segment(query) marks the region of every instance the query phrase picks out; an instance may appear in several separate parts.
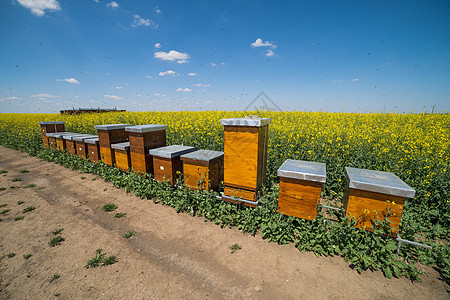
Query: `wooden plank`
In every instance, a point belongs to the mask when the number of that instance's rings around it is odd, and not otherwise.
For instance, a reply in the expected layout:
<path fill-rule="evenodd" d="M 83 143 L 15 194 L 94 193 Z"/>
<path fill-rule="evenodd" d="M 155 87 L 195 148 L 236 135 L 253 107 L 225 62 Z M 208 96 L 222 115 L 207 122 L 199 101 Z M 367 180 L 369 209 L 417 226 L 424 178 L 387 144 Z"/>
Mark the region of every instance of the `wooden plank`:
<path fill-rule="evenodd" d="M 313 220 L 317 215 L 317 205 L 320 199 L 320 195 L 322 190 L 322 184 L 318 182 L 314 182 L 296 179 L 281 177 L 280 180 L 280 184 L 278 206 L 278 212 L 288 215 L 309 220 Z"/>
<path fill-rule="evenodd" d="M 77 156 L 81 158 L 85 159 L 87 158 L 88 150 L 87 144 L 82 141 L 77 141 L 75 142 L 76 152 Z"/>
<path fill-rule="evenodd" d="M 231 197 L 240 198 L 247 200 L 253 201 L 257 201 L 257 198 L 260 194 L 256 191 L 234 188 L 229 186 L 225 186 L 224 189 L 224 195 L 227 196 Z"/>
<path fill-rule="evenodd" d="M 100 148 L 98 144 L 87 144 L 88 150 L 88 156 L 90 161 L 98 163 L 101 159 L 100 152 Z"/>
<path fill-rule="evenodd" d="M 124 150 L 114 149 L 115 163 L 116 167 L 123 171 L 127 172 L 130 170 L 131 166 L 130 154 L 129 151 Z"/>
<path fill-rule="evenodd" d="M 65 149 L 65 140 L 61 138 L 56 138 L 56 146 L 57 150 L 62 151 L 66 150 Z"/>
<path fill-rule="evenodd" d="M 76 154 L 75 142 L 72 140 L 65 140 L 66 148 L 67 152 L 70 154 Z"/>
<path fill-rule="evenodd" d="M 130 155 L 132 168 L 133 172 L 138 173 L 144 173 L 153 174 L 153 160 L 151 155 L 147 154 L 143 154 L 132 152 L 130 150 Z"/>
<path fill-rule="evenodd" d="M 100 146 L 100 154 L 101 160 L 105 163 L 110 166 L 114 166 L 115 162 L 114 157 L 114 149 L 113 149 L 109 147 L 104 147 Z"/>
<path fill-rule="evenodd" d="M 390 214 L 388 217 L 389 221 L 394 222 L 391 224 L 393 234 L 397 234 L 399 226 L 405 201 L 404 197 L 395 196 L 391 195 L 353 189 L 349 189 L 345 198 L 344 205 L 346 216 L 355 218 L 357 222 L 356 227 L 371 231 L 373 231 L 372 226 L 374 218 L 375 219 L 383 220 L 387 215 L 388 208 L 390 208 Z"/>

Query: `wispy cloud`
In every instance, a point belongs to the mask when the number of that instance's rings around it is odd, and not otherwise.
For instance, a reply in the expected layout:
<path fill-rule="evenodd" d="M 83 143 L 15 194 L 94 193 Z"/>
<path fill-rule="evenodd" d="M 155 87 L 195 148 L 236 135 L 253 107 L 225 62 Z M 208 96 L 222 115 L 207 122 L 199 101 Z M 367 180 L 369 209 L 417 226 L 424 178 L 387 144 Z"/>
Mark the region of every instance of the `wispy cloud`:
<path fill-rule="evenodd" d="M 197 73 L 188 73 L 188 76 L 197 76 Z"/>
<path fill-rule="evenodd" d="M 158 7 L 157 5 L 155 8 L 155 12 L 159 14 L 163 13 L 162 12 Z"/>
<path fill-rule="evenodd" d="M 266 41 L 264 42 L 261 38 L 257 38 L 255 42 L 251 43 L 251 46 L 255 48 L 258 47 L 272 47 L 270 48 L 275 49 L 277 46 L 268 41 Z"/>
<path fill-rule="evenodd" d="M 133 16 L 134 18 L 134 20 L 131 26 L 133 27 L 146 26 L 150 26 L 156 29 L 157 27 L 158 29 L 158 24 L 156 24 L 153 20 L 142 18 L 138 15 L 137 14 Z"/>
<path fill-rule="evenodd" d="M 93 0 L 94 2 L 99 3 L 99 0 Z"/>
<path fill-rule="evenodd" d="M 215 63 L 210 63 L 211 66 L 214 67 L 218 64 Z"/>
<path fill-rule="evenodd" d="M 17 100 L 21 100 L 22 98 L 15 96 L 11 96 L 7 97 L 0 97 L 0 101 L 8 101 Z"/>
<path fill-rule="evenodd" d="M 268 57 L 274 56 L 276 54 L 271 50 L 270 49 L 268 50 L 267 51 L 265 55 Z"/>
<path fill-rule="evenodd" d="M 224 62 L 218 63 L 212 62 L 209 64 L 213 67 L 218 66 L 220 63 L 221 66 L 225 66 L 227 64 Z"/>
<path fill-rule="evenodd" d="M 210 84 L 194 84 L 194 86 L 201 87 L 209 87 L 212 85 Z"/>
<path fill-rule="evenodd" d="M 78 84 L 80 83 L 77 79 L 73 78 L 69 78 L 65 79 L 56 79 L 56 81 L 61 81 L 70 83 L 74 84 Z"/>
<path fill-rule="evenodd" d="M 154 47 L 159 49 L 160 48 L 163 46 L 159 43 L 156 43 L 155 45 L 154 43 Z"/>
<path fill-rule="evenodd" d="M 116 100 L 120 100 L 124 98 L 119 96 L 113 95 L 104 95 L 104 97 Z"/>
<path fill-rule="evenodd" d="M 164 72 L 159 72 L 159 76 L 171 75 L 175 75 L 176 74 L 173 70 L 169 70 Z"/>
<path fill-rule="evenodd" d="M 122 89 L 124 87 L 118 86 L 114 87 L 117 89 Z"/>
<path fill-rule="evenodd" d="M 175 91 L 180 92 L 192 92 L 192 90 L 188 88 L 183 88 L 185 89 L 181 88 L 179 88 Z"/>
<path fill-rule="evenodd" d="M 45 10 L 61 10 L 60 5 L 58 1 L 56 0 L 17 0 L 19 4 L 28 9 L 30 9 L 33 14 L 37 16 L 42 16 L 45 14 Z"/>
<path fill-rule="evenodd" d="M 177 51 L 173 50 L 172 50 L 168 52 L 155 52 L 154 55 L 155 58 L 167 61 L 177 61 L 177 63 L 185 63 L 189 59 L 189 55 L 186 53 L 181 53 Z"/>
<path fill-rule="evenodd" d="M 357 82 L 361 80 L 357 78 L 355 78 L 351 80 L 353 81 L 351 82 Z"/>
<path fill-rule="evenodd" d="M 146 76 L 144 77 L 146 78 L 154 78 L 152 76 L 148 75 Z"/>
<path fill-rule="evenodd" d="M 58 98 L 61 96 L 58 96 L 50 94 L 44 93 L 40 93 L 42 94 L 36 94 L 29 97 L 33 98 L 37 98 L 41 100 L 43 100 L 47 98 Z"/>
<path fill-rule="evenodd" d="M 333 83 L 339 83 L 343 82 L 343 80 L 333 80 Z"/>
<path fill-rule="evenodd" d="M 112 7 L 111 8 L 115 9 L 119 7 L 119 4 L 115 1 L 113 1 L 105 5 L 108 7 Z"/>

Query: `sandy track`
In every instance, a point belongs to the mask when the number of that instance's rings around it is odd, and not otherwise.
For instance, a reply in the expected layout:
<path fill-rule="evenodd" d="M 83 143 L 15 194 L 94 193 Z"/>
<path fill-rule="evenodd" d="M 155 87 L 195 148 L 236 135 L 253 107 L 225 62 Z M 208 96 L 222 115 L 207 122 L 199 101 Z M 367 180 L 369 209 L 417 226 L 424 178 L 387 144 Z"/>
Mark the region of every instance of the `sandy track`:
<path fill-rule="evenodd" d="M 201 217 L 192 217 L 186 214 L 178 214 L 171 208 L 132 196 L 91 174 L 85 174 L 0 146 L 0 168 L 9 172 L 0 176 L 0 187 L 8 188 L 0 193 L 0 204 L 8 204 L 0 210 L 11 209 L 0 217 L 0 299 L 72 299 L 99 298 L 103 299 L 226 298 L 296 299 L 309 298 L 429 298 L 448 299 L 445 283 L 440 280 L 437 272 L 430 267 L 425 267 L 426 275 L 422 276 L 422 283 L 412 283 L 406 278 L 386 280 L 380 272 L 364 272 L 361 276 L 340 257 L 316 257 L 311 253 L 301 253 L 291 245 L 281 246 L 241 232 L 235 229 L 222 229 Z M 117 255 L 118 262 L 109 266 L 88 269 L 84 268 L 88 259 L 94 256 L 99 247 L 109 255 Z M 114 214 L 101 211 L 103 204 L 111 202 L 118 206 L 117 212 L 125 212 L 126 216 L 120 219 L 114 218 Z M 47 244 L 53 236 L 51 232 L 58 228 L 64 228 L 61 234 L 66 240 L 56 247 L 51 247 Z M 235 243 L 242 245 L 242 249 L 232 254 L 228 246 Z M 126 240 L 122 235 L 129 230 L 137 232 L 136 236 Z M 21 211 L 28 206 L 36 206 L 35 210 L 25 213 Z M 52 282 L 47 282 L 56 272 L 61 276 Z M 24 215 L 25 219 L 14 221 L 15 217 Z M 27 184 L 36 184 L 36 187 L 24 188 Z M 27 261 L 23 256 L 28 253 L 32 255 Z M 17 182 L 11 182 L 14 177 L 22 178 Z M 8 253 L 15 253 L 15 257 L 8 257 Z M 29 173 L 19 173 L 26 168 Z"/>

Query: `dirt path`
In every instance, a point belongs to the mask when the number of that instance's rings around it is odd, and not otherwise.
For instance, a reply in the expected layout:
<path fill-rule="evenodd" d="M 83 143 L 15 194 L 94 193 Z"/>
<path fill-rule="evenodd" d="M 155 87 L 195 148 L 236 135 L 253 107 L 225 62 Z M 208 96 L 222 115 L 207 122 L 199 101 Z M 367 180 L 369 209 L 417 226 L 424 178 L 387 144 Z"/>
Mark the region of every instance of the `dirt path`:
<path fill-rule="evenodd" d="M 102 299 L 221 298 L 301 299 L 306 298 L 399 298 L 448 299 L 445 285 L 431 267 L 425 267 L 426 275 L 422 276 L 422 283 L 412 283 L 406 279 L 385 279 L 381 272 L 365 272 L 360 276 L 340 257 L 316 257 L 311 253 L 301 253 L 291 245 L 282 246 L 242 233 L 235 229 L 223 229 L 201 218 L 177 213 L 171 208 L 132 196 L 91 174 L 84 174 L 0 146 L 0 168 L 9 172 L 0 175 L 0 186 L 7 189 L 0 192 L 0 205 L 5 204 L 0 210 L 11 209 L 7 213 L 1 214 L 0 231 L 0 299 Z M 99 247 L 108 255 L 115 255 L 119 261 L 112 265 L 88 269 L 84 268 L 88 259 L 94 256 Z M 114 218 L 114 214 L 100 210 L 105 203 L 115 203 L 118 207 L 117 212 L 126 212 L 126 217 Z M 53 236 L 51 232 L 58 228 L 64 228 L 61 234 L 65 240 L 58 246 L 50 247 L 48 243 Z M 239 243 L 243 248 L 231 254 L 228 245 Z M 136 231 L 136 235 L 128 240 L 122 236 L 128 230 Z M 35 206 L 35 210 L 22 214 L 23 208 Z M 56 273 L 61 276 L 50 283 L 49 279 Z M 24 216 L 23 220 L 14 221 L 17 216 Z M 28 259 L 23 258 L 24 254 L 32 254 Z M 25 188 L 29 183 L 37 186 Z M 17 177 L 22 181 L 12 182 Z M 20 173 L 26 169 L 29 173 Z"/>

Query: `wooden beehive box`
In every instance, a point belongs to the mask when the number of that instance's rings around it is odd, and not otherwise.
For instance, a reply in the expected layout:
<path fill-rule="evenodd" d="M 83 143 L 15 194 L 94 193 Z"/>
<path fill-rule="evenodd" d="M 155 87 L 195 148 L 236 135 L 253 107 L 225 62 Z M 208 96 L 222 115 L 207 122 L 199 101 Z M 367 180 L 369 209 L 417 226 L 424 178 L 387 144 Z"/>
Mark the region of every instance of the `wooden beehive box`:
<path fill-rule="evenodd" d="M 213 190 L 218 189 L 220 184 L 223 180 L 223 162 L 224 152 L 208 150 L 200 150 L 181 155 L 180 158 L 183 162 L 183 173 L 185 186 L 192 189 L 196 189 Z"/>
<path fill-rule="evenodd" d="M 224 194 L 222 198 L 224 201 L 236 202 L 253 207 L 258 205 L 258 199 L 266 179 L 267 152 L 268 136 L 268 126 L 271 122 L 271 118 L 249 118 L 226 119 L 222 119 L 220 124 L 224 126 Z"/>
<path fill-rule="evenodd" d="M 126 127 L 125 130 L 128 132 L 130 145 L 130 152 L 132 168 L 133 172 L 138 173 L 143 173 L 154 174 L 153 167 L 153 160 L 149 152 L 150 149 L 158 148 L 166 146 L 166 131 L 169 127 L 166 125 L 149 124 L 147 125 L 142 125 Z"/>
<path fill-rule="evenodd" d="M 375 220 L 382 220 L 388 217 L 393 235 L 397 234 L 406 198 L 414 198 L 415 194 L 415 190 L 410 187 L 393 173 L 378 171 L 346 167 L 346 187 L 344 195 L 343 204 L 346 216 L 353 217 L 356 221 L 356 227 L 368 230 L 373 231 L 372 225 Z"/>
<path fill-rule="evenodd" d="M 74 134 L 76 133 L 68 132 L 56 132 L 54 133 L 47 133 L 47 135 L 50 147 L 61 151 L 65 150 L 65 140 L 63 139 L 63 135 L 67 135 Z"/>
<path fill-rule="evenodd" d="M 66 151 L 70 154 L 76 154 L 76 148 L 74 138 L 75 137 L 80 136 L 85 134 L 65 134 L 61 136 L 64 141 L 64 147 Z"/>
<path fill-rule="evenodd" d="M 112 144 L 111 147 L 114 151 L 113 150 L 114 159 L 116 167 L 123 171 L 127 172 L 130 170 L 132 163 L 131 165 L 130 152 L 130 143 L 128 142 L 124 142 L 120 143 Z"/>
<path fill-rule="evenodd" d="M 88 157 L 88 145 L 86 142 L 85 144 L 85 140 L 94 138 L 98 138 L 98 136 L 86 134 L 82 135 L 78 135 L 76 137 L 75 135 L 73 139 L 75 143 L 76 153 L 80 158 L 87 159 Z"/>
<path fill-rule="evenodd" d="M 149 150 L 149 154 L 153 156 L 154 176 L 155 179 L 161 181 L 165 181 L 169 180 L 171 184 L 175 184 L 178 177 L 177 171 L 183 173 L 183 167 L 182 162 L 180 158 L 181 155 L 189 153 L 194 151 L 197 149 L 194 147 L 178 145 L 172 145 L 159 148 Z"/>
<path fill-rule="evenodd" d="M 63 132 L 65 131 L 65 122 L 61 121 L 50 121 L 48 122 L 39 122 L 41 135 L 44 147 L 48 147 L 50 146 L 49 141 L 46 133 Z"/>
<path fill-rule="evenodd" d="M 278 175 L 280 178 L 278 206 L 278 212 L 283 214 L 305 219 L 312 220 L 318 215 L 317 206 L 319 202 L 322 190 L 326 181 L 326 167 L 324 163 L 295 160 L 287 159 L 278 170 Z"/>
<path fill-rule="evenodd" d="M 130 124 L 110 124 L 106 125 L 96 125 L 95 127 L 98 131 L 99 142 L 100 150 L 100 155 L 103 162 L 113 167 L 115 163 L 114 158 L 113 151 L 111 148 L 111 144 L 126 142 L 128 142 L 128 134 L 125 130 L 125 127 L 130 126 Z"/>
<path fill-rule="evenodd" d="M 96 138 L 92 138 L 84 140 L 85 144 L 87 145 L 88 153 L 89 160 L 93 162 L 97 162 L 101 161 L 100 152 L 99 142 L 99 138 L 97 136 Z"/>

